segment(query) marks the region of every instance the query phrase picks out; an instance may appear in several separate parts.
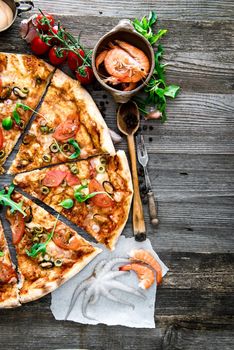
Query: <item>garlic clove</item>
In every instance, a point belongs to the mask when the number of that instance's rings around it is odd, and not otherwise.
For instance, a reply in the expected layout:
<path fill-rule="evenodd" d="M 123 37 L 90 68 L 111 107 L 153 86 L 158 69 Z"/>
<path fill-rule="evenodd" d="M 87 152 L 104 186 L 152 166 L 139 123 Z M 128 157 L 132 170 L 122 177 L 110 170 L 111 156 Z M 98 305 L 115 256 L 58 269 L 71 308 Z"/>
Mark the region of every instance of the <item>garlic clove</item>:
<path fill-rule="evenodd" d="M 121 142 L 123 138 L 117 133 L 116 132 L 109 128 L 109 133 L 114 144 L 117 144 Z"/>
<path fill-rule="evenodd" d="M 150 119 L 160 119 L 162 115 L 162 113 L 160 111 L 156 110 L 153 111 L 145 115 L 145 119 L 147 120 Z"/>

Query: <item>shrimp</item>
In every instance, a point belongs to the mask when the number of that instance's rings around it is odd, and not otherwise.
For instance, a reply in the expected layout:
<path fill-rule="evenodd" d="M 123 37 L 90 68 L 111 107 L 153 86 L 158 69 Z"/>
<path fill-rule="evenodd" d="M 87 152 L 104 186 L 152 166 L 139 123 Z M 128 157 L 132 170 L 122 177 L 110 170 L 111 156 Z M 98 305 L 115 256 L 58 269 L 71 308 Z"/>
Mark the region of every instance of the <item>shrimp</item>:
<path fill-rule="evenodd" d="M 104 62 L 104 66 L 106 70 L 109 75 L 104 81 L 113 85 L 124 83 L 130 84 L 128 86 L 124 86 L 125 91 L 129 91 L 135 88 L 137 82 L 146 77 L 149 72 L 150 66 L 149 60 L 143 51 L 124 41 L 116 40 L 115 44 L 109 43 L 109 48 L 104 50 L 97 56 L 96 61 L 96 66 L 98 70 L 100 64 Z"/>
<path fill-rule="evenodd" d="M 96 67 L 97 71 L 98 70 L 101 63 L 103 63 L 106 56 L 108 52 L 108 50 L 105 50 L 101 52 L 97 57 L 95 61 Z"/>
<path fill-rule="evenodd" d="M 140 250 L 132 250 L 130 253 L 131 261 L 136 261 L 144 263 L 151 266 L 156 272 L 156 275 L 157 285 L 161 284 L 162 280 L 162 269 L 160 265 L 156 259 L 147 251 L 142 249 L 138 249 Z"/>
<path fill-rule="evenodd" d="M 120 271 L 128 271 L 132 270 L 132 271 L 136 272 L 137 275 L 139 280 L 140 280 L 139 287 L 143 289 L 147 289 L 151 287 L 155 280 L 153 271 L 148 267 L 139 263 L 133 263 L 125 265 L 124 265 L 120 267 L 119 268 Z"/>

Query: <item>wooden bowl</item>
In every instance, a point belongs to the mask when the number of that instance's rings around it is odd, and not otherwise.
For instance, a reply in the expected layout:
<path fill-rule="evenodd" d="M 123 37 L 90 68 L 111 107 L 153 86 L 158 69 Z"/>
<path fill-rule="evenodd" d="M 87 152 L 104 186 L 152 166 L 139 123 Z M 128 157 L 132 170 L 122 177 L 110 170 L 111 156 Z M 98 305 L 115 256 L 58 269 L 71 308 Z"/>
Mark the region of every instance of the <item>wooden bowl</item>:
<path fill-rule="evenodd" d="M 147 84 L 153 73 L 154 67 L 154 52 L 149 42 L 140 34 L 135 30 L 130 20 L 124 19 L 119 22 L 117 26 L 115 27 L 101 38 L 99 40 L 94 48 L 92 58 L 92 66 L 94 74 L 99 83 L 108 91 L 112 94 L 116 102 L 121 103 L 125 103 L 129 100 Z M 134 90 L 128 91 L 122 91 L 114 88 L 109 85 L 103 81 L 98 72 L 95 63 L 97 55 L 107 46 L 109 42 L 113 42 L 115 40 L 122 40 L 127 42 L 140 49 L 145 53 L 149 60 L 150 64 L 150 70 L 147 76 L 141 84 L 137 86 Z"/>

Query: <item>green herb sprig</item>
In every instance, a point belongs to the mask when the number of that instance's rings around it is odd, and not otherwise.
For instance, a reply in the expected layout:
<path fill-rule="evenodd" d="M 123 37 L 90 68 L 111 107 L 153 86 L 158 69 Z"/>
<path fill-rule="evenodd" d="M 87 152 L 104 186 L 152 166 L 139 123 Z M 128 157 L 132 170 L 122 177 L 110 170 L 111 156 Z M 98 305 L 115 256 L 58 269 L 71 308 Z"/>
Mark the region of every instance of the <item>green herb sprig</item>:
<path fill-rule="evenodd" d="M 80 153 L 81 153 L 81 149 L 80 149 L 79 145 L 76 140 L 72 139 L 69 139 L 67 142 L 74 147 L 75 152 L 73 153 L 69 156 L 65 154 L 59 145 L 56 139 L 54 139 L 55 144 L 57 145 L 58 149 L 63 156 L 67 158 L 72 160 L 73 159 L 77 159 L 75 158 L 79 157 Z"/>
<path fill-rule="evenodd" d="M 10 197 L 12 193 L 14 190 L 14 186 L 12 183 L 9 187 L 7 193 L 5 189 L 2 189 L 0 192 L 0 204 L 2 205 L 11 207 L 11 213 L 13 213 L 16 211 L 18 211 L 25 217 L 27 214 L 23 211 L 22 206 L 23 203 L 17 203 L 13 201 Z"/>
<path fill-rule="evenodd" d="M 10 130 L 13 126 L 13 120 L 15 121 L 17 125 L 20 125 L 21 119 L 18 109 L 21 108 L 25 111 L 30 110 L 35 113 L 42 116 L 42 117 L 46 119 L 43 115 L 39 113 L 35 110 L 28 106 L 20 102 L 17 102 L 12 112 L 12 116 L 9 116 L 3 119 L 2 121 L 2 125 L 5 130 Z"/>
<path fill-rule="evenodd" d="M 141 34 L 149 41 L 151 45 L 154 45 L 161 37 L 167 33 L 167 29 L 160 29 L 155 35 L 153 32 L 152 26 L 156 23 L 157 19 L 157 17 L 156 13 L 152 11 L 153 12 L 150 12 L 148 19 L 144 16 L 140 21 L 138 19 L 134 19 L 134 21 L 132 22 L 135 29 Z"/>
<path fill-rule="evenodd" d="M 4 256 L 4 252 L 2 251 L 0 251 L 0 257 L 3 257 Z"/>
<path fill-rule="evenodd" d="M 48 244 L 51 240 L 53 237 L 58 220 L 59 216 L 60 215 L 58 215 L 55 222 L 52 232 L 49 234 L 45 242 L 41 243 L 35 243 L 30 249 L 30 251 L 26 249 L 26 254 L 30 257 L 34 258 L 38 256 L 37 255 L 41 253 L 43 255 L 47 254 L 46 253 L 46 248 Z"/>
<path fill-rule="evenodd" d="M 110 198 L 113 200 L 113 199 L 107 192 L 103 191 L 99 191 L 90 193 L 86 195 L 83 192 L 82 194 L 82 190 L 88 188 L 88 186 L 86 185 L 80 185 L 74 192 L 74 196 L 76 200 L 80 203 L 84 202 L 89 199 L 99 194 L 105 194 Z M 66 209 L 69 209 L 73 207 L 74 206 L 74 202 L 72 199 L 68 198 L 59 203 L 59 205 Z"/>
<path fill-rule="evenodd" d="M 168 97 L 174 99 L 178 94 L 180 90 L 180 87 L 176 85 L 167 85 L 165 75 L 165 71 L 167 64 L 162 64 L 161 61 L 163 57 L 164 51 L 163 45 L 159 44 L 156 52 L 155 53 L 155 66 L 152 77 L 144 89 L 144 91 L 146 94 L 146 98 L 144 99 L 138 96 L 134 98 L 134 99 L 137 104 L 140 111 L 143 115 L 148 115 L 147 107 L 154 105 L 156 109 L 162 113 L 161 121 L 164 122 L 167 120 L 166 107 Z M 155 35 L 153 32 L 152 26 L 156 23 L 157 19 L 155 12 L 151 12 L 148 19 L 144 16 L 140 22 L 137 18 L 132 22 L 136 30 L 141 34 L 149 41 L 151 45 L 154 45 L 161 37 L 167 33 L 167 29 L 160 29 Z"/>

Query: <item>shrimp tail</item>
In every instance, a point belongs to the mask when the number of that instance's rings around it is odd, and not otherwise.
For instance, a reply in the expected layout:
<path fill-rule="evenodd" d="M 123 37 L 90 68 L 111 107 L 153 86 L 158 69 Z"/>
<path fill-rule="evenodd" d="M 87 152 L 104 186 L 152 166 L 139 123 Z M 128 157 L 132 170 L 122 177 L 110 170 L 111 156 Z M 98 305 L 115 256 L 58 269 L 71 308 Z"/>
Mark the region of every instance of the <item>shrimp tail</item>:
<path fill-rule="evenodd" d="M 108 50 L 105 50 L 101 52 L 97 57 L 95 61 L 96 67 L 97 71 L 98 70 L 100 65 L 103 63 L 106 56 L 108 52 Z"/>

